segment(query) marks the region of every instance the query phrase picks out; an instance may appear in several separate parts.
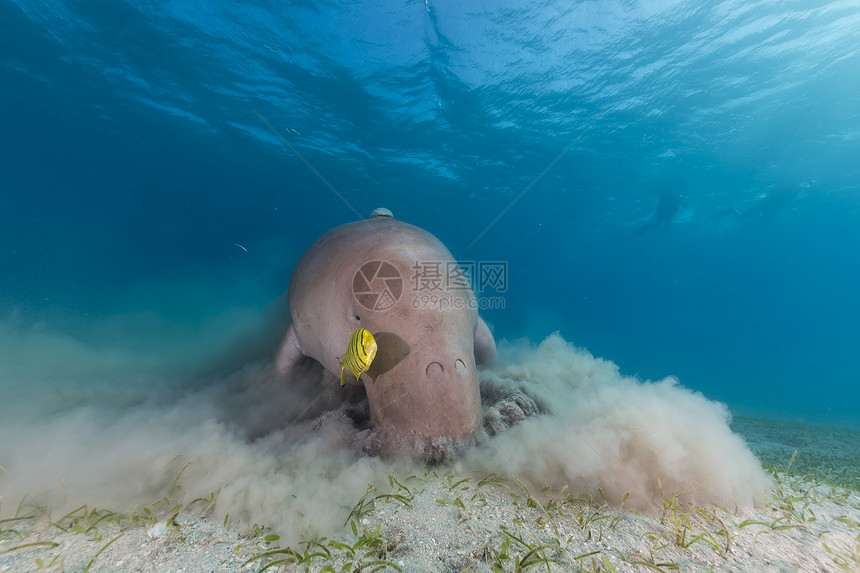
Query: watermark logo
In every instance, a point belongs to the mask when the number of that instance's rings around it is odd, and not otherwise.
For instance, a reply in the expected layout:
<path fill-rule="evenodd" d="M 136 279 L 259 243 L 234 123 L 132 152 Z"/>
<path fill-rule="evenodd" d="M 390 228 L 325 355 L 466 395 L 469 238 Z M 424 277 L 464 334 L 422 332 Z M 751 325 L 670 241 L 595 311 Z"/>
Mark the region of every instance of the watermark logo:
<path fill-rule="evenodd" d="M 507 292 L 508 288 L 508 261 L 417 261 L 412 265 L 411 288 L 413 292 L 437 292 L 471 290 L 476 294 L 491 291 L 497 294 Z"/>
<path fill-rule="evenodd" d="M 385 261 L 371 261 L 362 265 L 356 272 L 353 278 L 353 293 L 357 301 L 368 310 L 379 311 L 387 310 L 396 304 L 402 295 L 404 288 L 404 281 L 398 269 L 390 263 Z"/>
<path fill-rule="evenodd" d="M 479 275 L 477 292 L 485 292 L 490 289 L 494 290 L 497 293 L 503 293 L 508 291 L 508 265 L 507 261 L 481 261 L 477 263 Z"/>
<path fill-rule="evenodd" d="M 503 310 L 505 307 L 505 300 L 502 296 L 474 298 L 468 298 L 453 296 L 447 296 L 443 294 L 423 294 L 416 295 L 412 301 L 412 307 L 416 309 L 423 308 L 427 308 L 439 310 L 444 310 L 449 308 L 458 309 L 475 309 L 483 311 L 488 310 Z"/>
<path fill-rule="evenodd" d="M 504 261 L 414 261 L 410 269 L 410 284 L 412 292 L 419 293 L 412 302 L 413 308 L 457 308 L 504 309 L 504 299 L 500 296 L 474 298 L 480 294 L 502 294 L 508 291 L 508 263 Z M 406 287 L 404 279 L 397 267 L 386 261 L 375 260 L 365 263 L 357 270 L 353 278 L 353 293 L 358 303 L 369 310 L 378 311 L 388 310 L 400 300 Z"/>

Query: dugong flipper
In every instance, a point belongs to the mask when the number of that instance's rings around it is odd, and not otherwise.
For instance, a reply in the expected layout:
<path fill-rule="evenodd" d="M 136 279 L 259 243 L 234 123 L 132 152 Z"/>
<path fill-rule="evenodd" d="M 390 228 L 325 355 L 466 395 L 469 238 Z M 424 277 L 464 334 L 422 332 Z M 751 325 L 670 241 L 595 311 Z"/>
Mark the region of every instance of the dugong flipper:
<path fill-rule="evenodd" d="M 291 321 L 274 361 L 280 373 L 289 373 L 306 355 L 320 362 L 329 372 L 341 376 L 338 361 L 355 329 L 365 328 L 375 337 L 378 347 L 376 357 L 360 383 L 348 373 L 347 382 L 364 384 L 368 399 L 373 427 L 382 434 L 385 451 L 394 452 L 420 448 L 430 439 L 438 437 L 466 438 L 481 424 L 481 408 L 476 363 L 492 364 L 496 355 L 495 341 L 486 324 L 478 316 L 475 296 L 468 283 L 463 280 L 453 256 L 436 237 L 424 230 L 392 218 L 389 214 L 342 225 L 321 236 L 302 256 L 292 274 L 288 291 Z"/>

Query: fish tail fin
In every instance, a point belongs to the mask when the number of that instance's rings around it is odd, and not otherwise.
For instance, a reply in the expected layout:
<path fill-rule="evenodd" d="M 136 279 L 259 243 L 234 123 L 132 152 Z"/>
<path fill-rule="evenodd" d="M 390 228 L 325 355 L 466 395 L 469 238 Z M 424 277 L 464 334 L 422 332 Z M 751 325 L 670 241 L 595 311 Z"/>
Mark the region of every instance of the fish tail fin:
<path fill-rule="evenodd" d="M 345 386 L 346 377 L 345 368 L 345 361 L 341 361 L 340 357 L 339 359 L 338 357 L 338 362 L 341 367 L 341 387 Z"/>

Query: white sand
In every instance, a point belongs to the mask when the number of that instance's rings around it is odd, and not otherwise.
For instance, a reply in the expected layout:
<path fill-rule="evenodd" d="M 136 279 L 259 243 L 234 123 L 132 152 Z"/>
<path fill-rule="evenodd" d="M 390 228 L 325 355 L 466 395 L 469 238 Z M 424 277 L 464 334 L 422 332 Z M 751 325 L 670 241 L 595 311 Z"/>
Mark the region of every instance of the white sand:
<path fill-rule="evenodd" d="M 399 567 L 403 571 L 629 570 L 850 571 L 858 569 L 860 510 L 857 493 L 791 477 L 779 483 L 766 474 L 754 453 L 780 468 L 793 459 L 793 471 L 836 479 L 857 490 L 858 433 L 732 421 L 727 408 L 669 379 L 649 383 L 621 375 L 618 367 L 552 335 L 540 344 L 502 345 L 500 366 L 480 374 L 485 427 L 476 444 L 456 453 L 460 462 L 433 472 L 410 460 L 388 460 L 361 454 L 361 406 L 318 370 L 288 384 L 274 376 L 265 363 L 247 365 L 234 373 L 192 384 L 182 372 L 149 371 L 138 363 L 138 353 L 118 354 L 38 331 L 7 331 L 0 376 L 0 474 L 0 573 L 35 570 L 88 571 L 257 571 L 275 559 L 285 560 L 267 570 L 307 570 L 349 571 Z M 344 525 L 369 482 L 373 484 L 355 528 Z M 682 490 L 685 506 L 660 498 Z M 479 483 L 492 474 L 504 477 L 503 483 Z M 50 347 L 52 362 L 37 361 Z"/>
<path fill-rule="evenodd" d="M 661 507 L 639 510 L 611 508 L 600 499 L 579 499 L 565 491 L 530 492 L 513 479 L 480 484 L 480 478 L 467 479 L 441 469 L 418 476 L 399 476 L 399 484 L 381 483 L 366 495 L 360 518 L 353 514 L 357 537 L 349 526 L 315 545 L 294 544 L 295 553 L 283 551 L 247 561 L 262 552 L 278 547 L 278 540 L 264 541 L 271 532 L 252 525 L 214 519 L 201 502 L 182 510 L 168 523 L 139 510 L 137 521 L 124 517 L 117 523 L 103 513 L 86 517 L 82 511 L 54 525 L 46 515 L 0 524 L 0 572 L 36 571 L 41 565 L 55 571 L 84 571 L 92 560 L 89 571 L 193 572 L 259 571 L 273 560 L 287 559 L 268 571 L 306 570 L 305 564 L 298 565 L 305 553 L 313 554 L 308 570 L 358 570 L 360 565 L 384 560 L 406 572 L 493 571 L 496 564 L 504 571 L 516 571 L 518 561 L 526 570 L 577 571 L 615 570 L 620 571 L 860 571 L 860 496 L 855 492 L 783 474 L 767 506 L 744 510 L 717 507 L 683 508 L 668 501 Z M 395 570 L 392 566 L 381 563 L 360 570 Z M 166 504 L 155 504 L 154 514 L 172 509 Z M 357 545 L 363 536 L 366 545 L 353 551 L 345 547 Z M 400 495 L 400 499 L 376 496 L 387 494 Z"/>

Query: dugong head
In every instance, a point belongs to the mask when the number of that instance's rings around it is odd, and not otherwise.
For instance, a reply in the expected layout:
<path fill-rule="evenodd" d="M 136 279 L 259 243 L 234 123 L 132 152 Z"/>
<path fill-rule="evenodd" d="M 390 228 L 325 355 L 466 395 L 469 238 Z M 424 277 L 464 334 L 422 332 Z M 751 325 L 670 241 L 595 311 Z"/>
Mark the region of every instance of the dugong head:
<path fill-rule="evenodd" d="M 319 238 L 301 258 L 292 275 L 288 292 L 292 322 L 276 363 L 285 371 L 297 356 L 307 355 L 321 362 L 327 370 L 340 376 L 338 357 L 344 353 L 350 336 L 358 328 L 367 329 L 375 338 L 378 348 L 375 360 L 359 380 L 347 374 L 347 381 L 365 385 L 373 427 L 383 436 L 384 450 L 392 452 L 416 449 L 437 437 L 464 438 L 472 434 L 481 423 L 481 407 L 475 355 L 475 334 L 479 324 L 486 333 L 480 344 L 495 344 L 478 317 L 475 297 L 455 260 L 441 242 L 425 230 L 387 217 L 378 217 L 337 227 Z"/>

